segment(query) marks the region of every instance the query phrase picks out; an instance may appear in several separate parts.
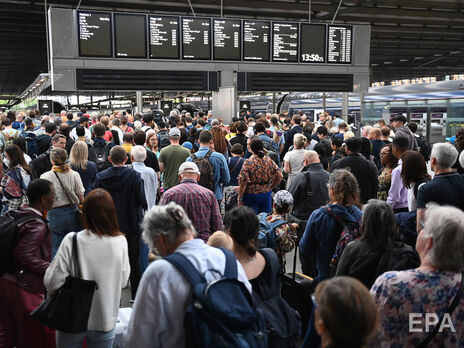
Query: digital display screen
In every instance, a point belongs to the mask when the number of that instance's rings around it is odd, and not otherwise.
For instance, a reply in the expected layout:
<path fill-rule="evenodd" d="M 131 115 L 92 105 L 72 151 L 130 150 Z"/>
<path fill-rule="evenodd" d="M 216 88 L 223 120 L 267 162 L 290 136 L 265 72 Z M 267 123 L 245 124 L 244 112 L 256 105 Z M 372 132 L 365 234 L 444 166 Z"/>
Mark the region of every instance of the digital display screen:
<path fill-rule="evenodd" d="M 328 63 L 349 64 L 351 63 L 352 35 L 352 26 L 344 26 L 328 25 L 328 48 L 327 52 L 328 58 Z"/>
<path fill-rule="evenodd" d="M 203 60 L 211 60 L 211 22 L 210 18 L 186 17 L 182 17 L 182 59 Z"/>
<path fill-rule="evenodd" d="M 280 22 L 273 22 L 273 49 L 272 60 L 279 62 L 298 62 L 298 35 L 299 27 L 298 23 Z"/>
<path fill-rule="evenodd" d="M 326 25 L 318 25 L 301 23 L 300 40 L 300 63 L 325 63 L 326 59 Z"/>
<path fill-rule="evenodd" d="M 78 31 L 79 56 L 88 57 L 112 57 L 112 38 L 111 34 L 112 22 L 111 13 L 92 12 L 82 11 L 77 11 Z"/>
<path fill-rule="evenodd" d="M 149 16 L 150 57 L 150 58 L 161 59 L 180 59 L 179 40 L 179 17 L 157 16 Z"/>
<path fill-rule="evenodd" d="M 120 58 L 147 58 L 146 45 L 146 15 L 126 14 L 114 14 L 114 18 L 115 26 L 114 24 L 115 40 L 115 57 Z"/>
<path fill-rule="evenodd" d="M 228 60 L 239 61 L 241 58 L 241 20 L 225 19 L 213 19 L 213 60 Z"/>
<path fill-rule="evenodd" d="M 248 61 L 265 61 L 265 62 L 270 60 L 270 29 L 271 23 L 267 21 L 257 21 L 243 20 L 243 60 Z"/>

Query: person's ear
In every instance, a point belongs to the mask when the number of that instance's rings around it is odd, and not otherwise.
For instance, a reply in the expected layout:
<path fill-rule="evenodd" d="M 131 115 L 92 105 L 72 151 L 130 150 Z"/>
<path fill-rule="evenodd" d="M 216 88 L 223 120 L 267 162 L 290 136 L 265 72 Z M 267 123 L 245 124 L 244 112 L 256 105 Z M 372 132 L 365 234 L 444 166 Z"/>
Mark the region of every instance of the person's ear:
<path fill-rule="evenodd" d="M 128 158 L 127 155 L 123 162 L 123 164 L 126 164 L 127 160 L 128 162 Z"/>
<path fill-rule="evenodd" d="M 327 330 L 324 323 L 322 319 L 318 318 L 317 317 L 314 323 L 315 327 L 315 328 L 318 334 L 321 336 L 325 334 Z"/>
<path fill-rule="evenodd" d="M 108 160 L 112 165 L 113 163 L 111 157 L 112 156 L 108 156 Z"/>

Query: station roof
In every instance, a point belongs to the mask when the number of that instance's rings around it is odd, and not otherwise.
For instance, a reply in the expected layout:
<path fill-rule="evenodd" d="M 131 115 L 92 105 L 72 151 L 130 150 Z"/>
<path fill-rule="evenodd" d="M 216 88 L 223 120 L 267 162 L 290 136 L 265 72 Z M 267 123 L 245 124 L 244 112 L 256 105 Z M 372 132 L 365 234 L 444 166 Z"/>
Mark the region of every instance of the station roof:
<path fill-rule="evenodd" d="M 387 81 L 428 76 L 440 76 L 464 73 L 464 1 L 456 0 L 342 0 L 340 6 L 340 0 L 310 0 L 312 22 L 330 23 L 337 11 L 335 23 L 358 24 L 368 24 L 372 26 L 371 47 L 371 81 Z M 45 21 L 45 6 L 76 8 L 80 2 L 80 9 L 95 9 L 111 11 L 128 11 L 167 14 L 188 15 L 192 14 L 188 0 L 175 1 L 161 0 L 1 0 L 0 5 L 0 98 L 7 96 L 17 96 L 37 78 L 38 74 L 48 72 Z M 222 0 L 223 5 L 222 10 L 225 17 L 237 17 L 263 19 L 275 19 L 295 21 L 308 21 L 309 0 Z M 221 12 L 221 0 L 190 0 L 197 16 L 219 16 Z"/>

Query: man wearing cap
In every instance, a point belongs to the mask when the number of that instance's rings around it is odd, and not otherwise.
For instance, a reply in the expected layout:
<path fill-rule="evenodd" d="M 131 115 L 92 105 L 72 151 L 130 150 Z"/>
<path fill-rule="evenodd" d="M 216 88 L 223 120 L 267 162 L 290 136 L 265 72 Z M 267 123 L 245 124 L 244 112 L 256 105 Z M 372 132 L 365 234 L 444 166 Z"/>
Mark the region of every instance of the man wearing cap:
<path fill-rule="evenodd" d="M 409 145 L 409 150 L 417 151 L 418 149 L 417 141 L 414 135 L 408 127 L 406 126 L 407 120 L 405 116 L 400 114 L 395 116 L 391 119 L 391 124 L 395 130 L 395 137 L 404 137 L 408 139 Z"/>
<path fill-rule="evenodd" d="M 179 144 L 180 136 L 181 134 L 179 128 L 172 128 L 169 132 L 170 145 L 162 148 L 158 159 L 161 173 L 163 173 L 163 187 L 165 191 L 178 184 L 179 183 L 178 172 L 180 166 L 190 155 L 190 151 Z"/>
<path fill-rule="evenodd" d="M 84 115 L 79 118 L 79 124 L 83 126 L 84 127 L 86 140 L 90 143 L 91 139 L 91 133 L 89 129 L 89 117 Z M 78 139 L 78 137 L 76 133 L 76 128 L 75 128 L 71 131 L 70 136 L 70 137 L 77 141 Z"/>
<path fill-rule="evenodd" d="M 198 238 L 202 239 L 206 242 L 212 233 L 223 228 L 222 218 L 220 214 L 219 206 L 214 193 L 210 190 L 199 185 L 198 181 L 200 177 L 200 172 L 197 165 L 193 162 L 184 162 L 179 167 L 178 172 L 180 184 L 166 191 L 161 198 L 160 205 L 165 205 L 172 201 L 183 207 L 196 229 Z"/>

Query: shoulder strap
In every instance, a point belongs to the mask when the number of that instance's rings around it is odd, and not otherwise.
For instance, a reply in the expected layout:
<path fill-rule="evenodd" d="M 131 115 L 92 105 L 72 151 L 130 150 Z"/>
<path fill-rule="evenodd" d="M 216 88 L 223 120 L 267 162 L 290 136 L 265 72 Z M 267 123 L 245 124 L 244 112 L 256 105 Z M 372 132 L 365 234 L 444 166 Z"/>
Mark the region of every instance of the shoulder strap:
<path fill-rule="evenodd" d="M 193 160 L 197 160 L 198 159 L 196 155 L 195 154 L 191 154 L 190 156 L 192 159 Z"/>
<path fill-rule="evenodd" d="M 169 262 L 175 266 L 178 270 L 178 271 L 182 273 L 184 277 L 188 280 L 192 287 L 193 287 L 206 281 L 204 279 L 202 276 L 185 256 L 179 253 L 175 252 L 163 258 L 165 260 Z"/>
<path fill-rule="evenodd" d="M 72 198 L 71 200 L 71 196 L 67 189 L 66 189 L 62 183 L 62 182 L 57 173 L 58 172 L 53 171 L 59 182 L 61 187 L 65 193 L 66 197 L 67 197 L 71 204 L 76 204 Z"/>
<path fill-rule="evenodd" d="M 233 173 L 235 170 L 243 161 L 244 160 L 243 157 L 239 157 L 239 158 L 234 166 L 230 172 L 231 173 Z M 229 157 L 229 163 L 231 158 L 232 157 Z"/>
<path fill-rule="evenodd" d="M 225 256 L 225 261 L 226 261 L 225 265 L 225 269 L 223 277 L 229 279 L 237 279 L 238 275 L 237 265 L 237 261 L 234 254 L 230 251 L 226 249 L 222 248 L 220 248 L 223 252 Z"/>
<path fill-rule="evenodd" d="M 213 150 L 209 150 L 204 157 L 205 159 L 209 161 L 209 159 L 213 152 Z"/>
<path fill-rule="evenodd" d="M 79 265 L 78 252 L 77 235 L 77 231 L 73 236 L 73 248 L 72 252 L 74 261 L 76 265 L 77 275 L 78 278 L 81 278 L 80 268 Z"/>
<path fill-rule="evenodd" d="M 416 347 L 423 348 L 427 347 L 430 342 L 431 342 L 438 332 L 441 326 L 445 316 L 447 314 L 451 315 L 459 303 L 461 299 L 463 291 L 464 291 L 464 272 L 461 272 L 462 276 L 459 289 L 458 290 L 452 302 L 442 316 L 440 320 L 434 328 L 434 330 Z"/>
<path fill-rule="evenodd" d="M 323 207 L 331 216 L 337 220 L 337 222 L 338 222 L 343 225 L 345 224 L 341 218 L 333 212 L 331 208 L 327 205 Z"/>

